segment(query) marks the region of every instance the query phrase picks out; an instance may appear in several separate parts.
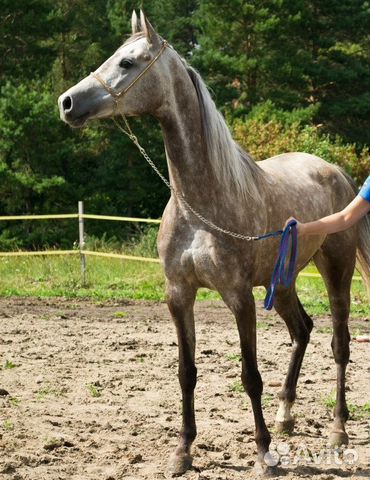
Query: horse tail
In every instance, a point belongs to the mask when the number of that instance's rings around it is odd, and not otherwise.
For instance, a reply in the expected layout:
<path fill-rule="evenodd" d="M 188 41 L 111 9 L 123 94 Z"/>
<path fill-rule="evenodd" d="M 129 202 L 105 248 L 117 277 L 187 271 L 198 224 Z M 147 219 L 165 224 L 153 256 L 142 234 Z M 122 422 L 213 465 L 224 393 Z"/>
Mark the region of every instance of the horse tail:
<path fill-rule="evenodd" d="M 360 221 L 359 226 L 359 239 L 357 249 L 357 267 L 362 277 L 366 287 L 369 303 L 370 306 L 370 214 L 368 214 Z M 355 195 L 358 193 L 358 189 L 353 179 L 341 168 L 337 167 L 342 174 L 350 185 Z"/>
<path fill-rule="evenodd" d="M 365 284 L 368 298 L 370 303 L 370 213 L 360 220 L 359 225 L 359 237 L 357 247 L 357 263 L 356 265 Z M 345 178 L 352 188 L 355 195 L 359 194 L 358 193 L 358 189 L 352 177 L 351 177 L 341 168 L 337 166 L 338 169 Z"/>
<path fill-rule="evenodd" d="M 366 286 L 369 302 L 370 306 L 370 214 L 367 214 L 360 222 L 359 230 L 360 232 L 359 241 L 357 253 L 358 267 Z"/>

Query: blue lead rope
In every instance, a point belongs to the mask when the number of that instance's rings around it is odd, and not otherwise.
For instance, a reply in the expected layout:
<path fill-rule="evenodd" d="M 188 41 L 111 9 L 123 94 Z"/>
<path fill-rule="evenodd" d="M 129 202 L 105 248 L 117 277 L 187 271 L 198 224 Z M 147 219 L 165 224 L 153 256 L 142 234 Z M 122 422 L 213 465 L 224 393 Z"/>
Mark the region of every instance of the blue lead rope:
<path fill-rule="evenodd" d="M 269 238 L 271 237 L 282 236 L 279 248 L 276 264 L 273 272 L 269 289 L 268 289 L 264 303 L 264 308 L 267 310 L 271 310 L 273 306 L 276 287 L 280 284 L 284 285 L 287 289 L 291 284 L 294 276 L 298 250 L 297 222 L 292 219 L 283 230 L 259 236 L 257 240 Z M 289 250 L 290 246 L 290 258 L 286 271 L 285 264 Z"/>

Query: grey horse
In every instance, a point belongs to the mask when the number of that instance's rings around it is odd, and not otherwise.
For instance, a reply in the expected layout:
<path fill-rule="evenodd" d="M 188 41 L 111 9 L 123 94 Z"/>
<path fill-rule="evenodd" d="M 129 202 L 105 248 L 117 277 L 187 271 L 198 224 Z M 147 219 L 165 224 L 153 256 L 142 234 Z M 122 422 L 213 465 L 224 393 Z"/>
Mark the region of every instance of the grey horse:
<path fill-rule="evenodd" d="M 256 473 L 270 473 L 269 448 L 271 438 L 264 419 L 261 402 L 263 385 L 257 362 L 256 341 L 256 308 L 252 290 L 254 286 L 268 287 L 278 246 L 276 239 L 255 242 L 228 235 L 225 231 L 253 235 L 280 229 L 286 219 L 292 215 L 306 222 L 331 214 L 344 208 L 356 195 L 354 184 L 340 169 L 315 156 L 303 153 L 286 153 L 257 163 L 234 142 L 223 118 L 217 109 L 201 77 L 158 35 L 141 11 L 140 20 L 134 12 L 132 18 L 132 36 L 95 71 L 59 97 L 60 118 L 73 127 L 81 127 L 89 120 L 119 115 L 134 116 L 149 114 L 159 121 L 162 130 L 172 192 L 164 213 L 158 237 L 158 249 L 166 280 L 166 299 L 177 330 L 179 350 L 179 379 L 182 391 L 183 421 L 177 448 L 169 460 L 172 474 L 181 474 L 192 466 L 191 446 L 196 436 L 194 397 L 197 375 L 195 360 L 196 341 L 193 309 L 197 288 L 204 287 L 217 291 L 234 315 L 239 333 L 242 358 L 241 378 L 253 408 L 258 456 L 255 463 Z M 333 323 L 332 349 L 337 367 L 337 386 L 335 416 L 329 441 L 334 445 L 346 444 L 349 438 L 345 430 L 348 413 L 345 396 L 345 373 L 350 353 L 348 323 L 350 307 L 350 288 L 357 257 L 368 289 L 370 284 L 370 221 L 369 216 L 346 232 L 325 236 L 315 236 L 300 239 L 296 276 L 312 258 L 324 279 L 329 296 Z M 276 429 L 291 433 L 295 424 L 291 409 L 296 397 L 296 386 L 302 362 L 313 324 L 298 298 L 294 279 L 291 288 L 277 288 L 275 308 L 287 325 L 292 341 L 292 351 L 285 382 L 279 395 L 280 403 L 276 418 Z M 195 215 L 189 205 L 200 214 Z"/>

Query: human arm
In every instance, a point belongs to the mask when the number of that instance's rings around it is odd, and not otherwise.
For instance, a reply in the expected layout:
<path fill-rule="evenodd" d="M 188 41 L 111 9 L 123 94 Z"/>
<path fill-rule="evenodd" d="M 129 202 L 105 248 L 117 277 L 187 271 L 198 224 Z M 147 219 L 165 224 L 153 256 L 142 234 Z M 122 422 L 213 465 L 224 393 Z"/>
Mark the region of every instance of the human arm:
<path fill-rule="evenodd" d="M 297 222 L 298 235 L 323 235 L 335 233 L 345 230 L 351 227 L 370 211 L 370 203 L 361 196 L 359 194 L 346 208 L 339 212 L 322 218 L 316 221 L 304 223 Z M 287 223 L 292 219 L 291 217 Z"/>

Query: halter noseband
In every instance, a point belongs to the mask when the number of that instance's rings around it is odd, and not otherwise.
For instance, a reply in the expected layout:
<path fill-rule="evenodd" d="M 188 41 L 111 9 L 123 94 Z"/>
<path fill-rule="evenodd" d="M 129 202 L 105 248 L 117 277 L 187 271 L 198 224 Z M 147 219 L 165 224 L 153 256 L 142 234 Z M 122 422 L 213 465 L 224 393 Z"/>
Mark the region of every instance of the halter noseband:
<path fill-rule="evenodd" d="M 139 74 L 129 85 L 120 91 L 116 91 L 108 85 L 106 81 L 96 72 L 91 72 L 90 75 L 94 77 L 112 97 L 115 103 L 115 108 L 119 107 L 118 106 L 118 100 L 126 94 L 131 87 L 135 85 L 138 80 L 143 77 L 143 76 L 159 58 L 165 49 L 168 45 L 167 41 L 164 40 L 158 53 Z"/>

